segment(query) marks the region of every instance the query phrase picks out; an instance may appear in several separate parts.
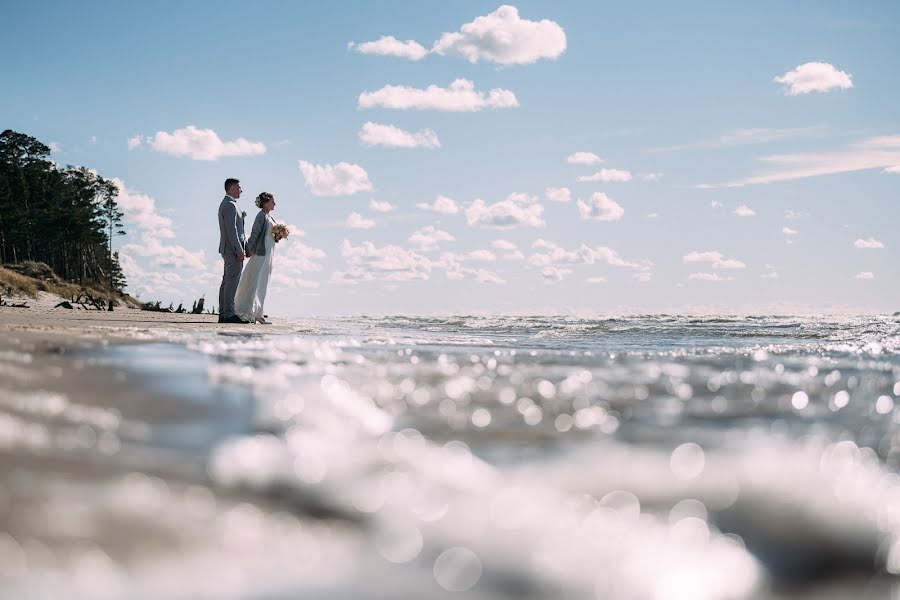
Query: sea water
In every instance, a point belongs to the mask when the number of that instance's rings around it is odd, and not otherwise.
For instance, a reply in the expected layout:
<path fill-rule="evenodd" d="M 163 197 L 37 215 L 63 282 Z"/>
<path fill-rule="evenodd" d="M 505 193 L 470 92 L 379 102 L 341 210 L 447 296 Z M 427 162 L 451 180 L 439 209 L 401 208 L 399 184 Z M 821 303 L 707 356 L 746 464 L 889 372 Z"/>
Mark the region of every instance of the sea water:
<path fill-rule="evenodd" d="M 893 597 L 900 564 L 900 323 L 895 316 L 697 317 L 651 315 L 593 320 L 561 317 L 371 317 L 297 320 L 289 334 L 151 332 L 147 343 L 91 352 L 90 361 L 148 376 L 142 384 L 186 407 L 166 424 L 84 420 L 77 426 L 90 440 L 116 439 L 111 449 L 88 443 L 79 451 L 106 454 L 106 468 L 89 479 L 47 478 L 31 518 L 48 520 L 30 536 L 0 534 L 0 595 L 18 597 L 128 598 L 769 598 L 804 593 L 813 597 Z M 22 451 L 24 441 L 4 434 L 0 418 L 0 439 Z M 0 406 L 0 416 L 20 415 L 10 401 Z M 61 451 L 50 442 L 44 454 Z"/>

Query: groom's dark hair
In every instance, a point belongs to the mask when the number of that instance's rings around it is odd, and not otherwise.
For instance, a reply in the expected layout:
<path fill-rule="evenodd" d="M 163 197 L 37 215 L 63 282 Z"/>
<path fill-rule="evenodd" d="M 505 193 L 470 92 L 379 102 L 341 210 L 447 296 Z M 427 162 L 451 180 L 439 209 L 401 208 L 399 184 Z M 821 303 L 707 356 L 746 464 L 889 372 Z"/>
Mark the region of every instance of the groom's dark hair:
<path fill-rule="evenodd" d="M 224 188 L 226 192 L 227 192 L 232 185 L 240 183 L 239 182 L 239 180 L 234 178 L 227 178 L 224 183 Z"/>

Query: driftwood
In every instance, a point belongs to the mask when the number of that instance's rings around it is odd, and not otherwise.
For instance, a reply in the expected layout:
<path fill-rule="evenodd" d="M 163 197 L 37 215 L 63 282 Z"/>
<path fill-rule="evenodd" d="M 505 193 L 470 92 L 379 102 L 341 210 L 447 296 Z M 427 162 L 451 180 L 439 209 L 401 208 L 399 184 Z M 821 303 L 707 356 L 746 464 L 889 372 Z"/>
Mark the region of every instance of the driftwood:
<path fill-rule="evenodd" d="M 19 308 L 30 308 L 26 302 L 16 303 L 10 303 L 2 299 L 2 296 L 0 296 L 0 307 Z"/>
<path fill-rule="evenodd" d="M 149 302 L 142 305 L 141 310 L 156 312 L 175 312 L 171 304 L 170 304 L 168 308 L 163 308 L 160 301 L 154 302 Z"/>
<path fill-rule="evenodd" d="M 56 308 L 74 309 L 73 305 L 69 302 L 67 301 L 63 301 L 59 303 L 53 308 Z"/>
<path fill-rule="evenodd" d="M 204 307 L 205 297 L 201 297 L 200 299 L 193 303 L 193 308 L 192 306 L 191 314 L 202 314 Z"/>
<path fill-rule="evenodd" d="M 91 310 L 99 310 L 101 311 L 112 310 L 110 306 L 113 300 L 110 300 L 108 304 L 104 298 L 95 298 L 91 292 L 87 290 L 82 290 L 77 296 L 73 295 L 71 299 L 71 304 L 78 305 L 78 309 Z"/>

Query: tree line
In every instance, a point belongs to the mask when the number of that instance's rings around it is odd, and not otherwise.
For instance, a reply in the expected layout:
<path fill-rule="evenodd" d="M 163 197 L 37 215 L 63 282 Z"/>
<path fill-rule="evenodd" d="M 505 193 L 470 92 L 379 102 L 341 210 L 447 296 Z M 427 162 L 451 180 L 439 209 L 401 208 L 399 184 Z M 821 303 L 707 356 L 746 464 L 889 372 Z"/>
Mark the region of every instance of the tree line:
<path fill-rule="evenodd" d="M 115 184 L 83 166 L 58 167 L 50 158 L 50 148 L 35 138 L 7 129 L 0 134 L 0 263 L 11 264 L 27 261 L 45 262 L 64 280 L 97 285 L 122 291 L 126 283 L 116 252 L 111 251 L 114 236 L 126 234 L 122 223 L 123 214 L 116 201 L 119 190 Z"/>

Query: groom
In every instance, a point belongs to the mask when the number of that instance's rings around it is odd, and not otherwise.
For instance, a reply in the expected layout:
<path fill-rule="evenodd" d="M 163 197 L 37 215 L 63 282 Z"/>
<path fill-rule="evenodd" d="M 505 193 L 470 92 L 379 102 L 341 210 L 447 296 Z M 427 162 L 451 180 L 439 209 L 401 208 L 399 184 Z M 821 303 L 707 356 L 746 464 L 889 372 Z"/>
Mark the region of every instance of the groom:
<path fill-rule="evenodd" d="M 224 273 L 219 292 L 219 323 L 249 323 L 235 314 L 235 295 L 240 279 L 245 252 L 245 237 L 243 216 L 237 205 L 237 201 L 241 194 L 242 190 L 238 179 L 228 178 L 224 184 L 226 194 L 219 206 L 218 217 L 220 233 L 219 252 L 222 256 L 224 261 Z"/>

